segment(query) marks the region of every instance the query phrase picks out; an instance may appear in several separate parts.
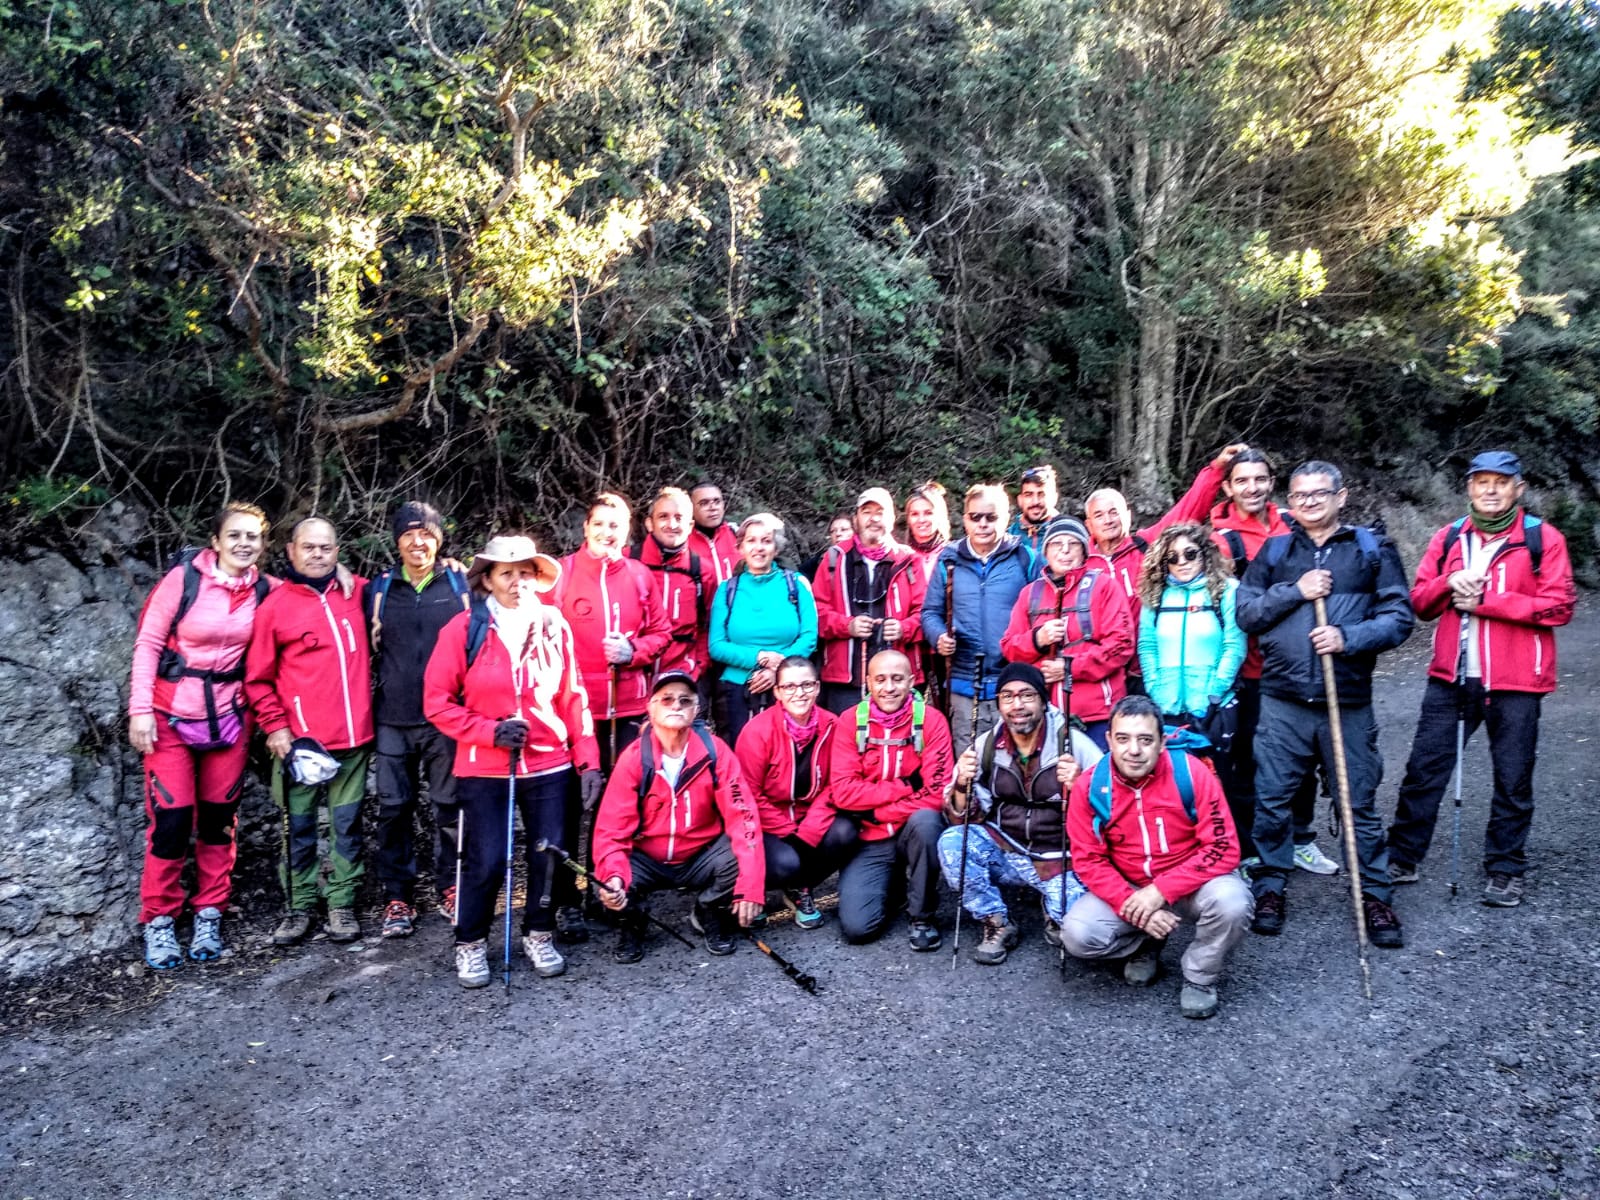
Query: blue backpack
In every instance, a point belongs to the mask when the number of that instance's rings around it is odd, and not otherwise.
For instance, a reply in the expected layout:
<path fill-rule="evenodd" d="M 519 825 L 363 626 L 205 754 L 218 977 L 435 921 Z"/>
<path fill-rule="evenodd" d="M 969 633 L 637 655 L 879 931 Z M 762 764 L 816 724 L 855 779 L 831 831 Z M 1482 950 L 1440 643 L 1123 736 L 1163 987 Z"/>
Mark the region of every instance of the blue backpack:
<path fill-rule="evenodd" d="M 1187 815 L 1193 823 L 1196 819 L 1196 812 L 1193 777 L 1194 759 L 1207 757 L 1212 749 L 1212 743 L 1202 735 L 1189 730 L 1163 726 L 1164 747 L 1170 758 L 1176 783 Z M 1107 753 L 1091 771 L 1088 798 L 1094 814 L 1093 832 L 1103 842 L 1102 828 L 1111 815 L 1112 789 L 1112 759 Z"/>

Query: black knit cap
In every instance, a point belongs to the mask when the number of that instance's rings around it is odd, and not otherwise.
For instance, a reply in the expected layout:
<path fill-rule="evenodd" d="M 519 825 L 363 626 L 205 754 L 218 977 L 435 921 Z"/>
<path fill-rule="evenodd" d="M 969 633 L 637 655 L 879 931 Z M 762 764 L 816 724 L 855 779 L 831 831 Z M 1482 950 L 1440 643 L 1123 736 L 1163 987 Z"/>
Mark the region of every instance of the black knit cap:
<path fill-rule="evenodd" d="M 442 517 L 436 509 L 426 503 L 418 501 L 410 501 L 399 506 L 392 519 L 392 528 L 393 536 L 396 541 L 405 533 L 413 529 L 426 528 L 443 543 L 444 535 Z"/>
<path fill-rule="evenodd" d="M 1034 689 L 1043 701 L 1049 702 L 1049 687 L 1042 673 L 1035 665 L 1017 662 L 1009 662 L 1000 671 L 996 687 L 997 695 L 1009 682 L 1020 682 Z"/>

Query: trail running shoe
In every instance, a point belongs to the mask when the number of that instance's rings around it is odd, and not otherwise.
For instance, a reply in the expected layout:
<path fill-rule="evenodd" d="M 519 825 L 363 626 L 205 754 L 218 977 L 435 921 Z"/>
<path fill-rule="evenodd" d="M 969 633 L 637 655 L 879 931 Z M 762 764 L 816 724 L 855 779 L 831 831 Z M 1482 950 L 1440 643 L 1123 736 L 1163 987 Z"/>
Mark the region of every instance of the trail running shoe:
<path fill-rule="evenodd" d="M 1486 906 L 1509 908 L 1519 906 L 1524 897 L 1525 887 L 1523 877 L 1491 872 L 1481 897 L 1481 903 Z"/>
<path fill-rule="evenodd" d="M 785 892 L 785 897 L 794 913 L 794 922 L 800 929 L 814 929 L 825 923 L 825 916 L 817 907 L 809 888 L 802 888 L 797 891 Z"/>
<path fill-rule="evenodd" d="M 585 943 L 589 940 L 590 933 L 582 908 L 577 906 L 564 906 L 557 909 L 555 916 L 556 930 L 556 939 L 565 945 Z"/>
<path fill-rule="evenodd" d="M 972 954 L 974 961 L 984 965 L 999 965 L 1006 960 L 1009 950 L 1017 944 L 1019 936 L 1017 928 L 1009 922 L 1004 914 L 984 918 L 981 923 L 982 935 L 980 942 Z"/>
<path fill-rule="evenodd" d="M 1341 870 L 1339 863 L 1325 855 L 1316 841 L 1296 845 L 1294 851 L 1294 863 L 1297 868 L 1317 875 L 1335 875 Z"/>
<path fill-rule="evenodd" d="M 538 975 L 547 978 L 562 975 L 566 969 L 566 960 L 555 948 L 555 934 L 551 932 L 529 932 L 523 936 L 522 943 L 524 951 Z"/>
<path fill-rule="evenodd" d="M 1215 1015 L 1219 1008 L 1218 989 L 1214 986 L 1202 985 L 1185 980 L 1180 995 L 1180 1011 L 1182 1016 L 1189 1019 L 1200 1020 L 1207 1019 Z"/>
<path fill-rule="evenodd" d="M 194 919 L 189 955 L 192 960 L 199 962 L 213 961 L 221 956 L 224 946 L 220 928 L 222 914 L 214 907 L 207 906 L 197 912 Z"/>
<path fill-rule="evenodd" d="M 1146 937 L 1132 955 L 1123 962 L 1123 980 L 1131 986 L 1144 987 L 1153 984 L 1160 973 L 1160 957 L 1164 944 L 1162 940 L 1151 937 Z"/>
<path fill-rule="evenodd" d="M 415 909 L 404 901 L 396 899 L 388 902 L 385 909 L 381 933 L 381 938 L 388 939 L 409 937 L 414 932 Z"/>
<path fill-rule="evenodd" d="M 697 902 L 690 913 L 690 925 L 701 934 L 708 953 L 719 956 L 726 956 L 735 953 L 735 944 L 731 911 L 725 905 L 703 906 Z"/>
<path fill-rule="evenodd" d="M 929 921 L 913 919 L 910 923 L 910 945 L 914 952 L 930 952 L 938 949 L 942 944 L 942 936 L 936 925 Z"/>
<path fill-rule="evenodd" d="M 455 944 L 455 958 L 458 980 L 463 988 L 480 988 L 488 985 L 491 980 L 491 974 L 487 959 L 486 940 L 480 940 L 472 942 Z"/>
<path fill-rule="evenodd" d="M 144 932 L 146 964 L 155 970 L 162 971 L 174 969 L 181 964 L 182 956 L 175 930 L 174 921 L 171 916 L 160 916 L 151 920 L 146 926 Z"/>
<path fill-rule="evenodd" d="M 456 919 L 457 892 L 455 886 L 449 886 L 444 889 L 437 906 L 439 914 L 448 922 L 454 926 Z"/>

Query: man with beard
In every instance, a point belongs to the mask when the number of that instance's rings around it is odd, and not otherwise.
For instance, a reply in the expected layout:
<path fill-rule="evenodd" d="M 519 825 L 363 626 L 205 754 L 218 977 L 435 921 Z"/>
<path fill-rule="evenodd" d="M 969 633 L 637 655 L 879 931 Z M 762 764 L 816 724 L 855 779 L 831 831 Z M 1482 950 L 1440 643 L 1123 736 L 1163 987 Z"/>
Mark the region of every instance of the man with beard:
<path fill-rule="evenodd" d="M 676 487 L 665 487 L 656 495 L 643 522 L 646 535 L 642 543 L 627 552 L 655 574 L 660 598 L 671 628 L 671 640 L 656 661 L 655 672 L 681 671 L 699 680 L 708 662 L 707 641 L 707 622 L 711 599 L 718 584 L 713 564 L 688 548 L 692 525 L 693 506 L 688 494 Z"/>
<path fill-rule="evenodd" d="M 1058 488 L 1056 471 L 1053 465 L 1044 464 L 1027 469 L 1022 474 L 1017 495 L 1017 513 L 1006 532 L 1022 539 L 1036 555 L 1043 556 L 1042 539 L 1047 525 L 1058 516 Z"/>

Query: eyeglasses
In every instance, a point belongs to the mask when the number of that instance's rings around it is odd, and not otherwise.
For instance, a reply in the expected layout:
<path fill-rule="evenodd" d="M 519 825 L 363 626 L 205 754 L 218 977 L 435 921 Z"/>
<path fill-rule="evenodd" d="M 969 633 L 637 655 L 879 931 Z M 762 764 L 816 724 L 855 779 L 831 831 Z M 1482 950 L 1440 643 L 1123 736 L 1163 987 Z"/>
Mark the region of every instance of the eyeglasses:
<path fill-rule="evenodd" d="M 820 689 L 820 683 L 814 679 L 805 682 L 789 683 L 776 685 L 775 690 L 782 695 L 792 696 L 803 695 L 813 693 Z"/>
<path fill-rule="evenodd" d="M 1331 489 L 1320 489 L 1315 491 L 1305 492 L 1289 492 L 1287 499 L 1291 505 L 1302 507 L 1322 503 L 1332 498 L 1337 493 Z"/>
<path fill-rule="evenodd" d="M 674 694 L 654 697 L 651 701 L 669 709 L 688 708 L 694 707 L 698 702 L 696 697 L 692 695 L 687 696 Z"/>
<path fill-rule="evenodd" d="M 977 523 L 985 524 L 998 522 L 999 518 L 997 513 L 966 513 L 964 519 Z"/>
<path fill-rule="evenodd" d="M 1191 546 L 1179 551 L 1175 551 L 1167 555 L 1164 560 L 1165 565 L 1173 566 L 1183 563 L 1192 563 L 1201 557 L 1201 550 L 1197 547 Z"/>
<path fill-rule="evenodd" d="M 1037 700 L 1037 693 L 1031 688 L 1007 691 L 998 693 L 996 697 L 997 704 L 1009 706 Z"/>

